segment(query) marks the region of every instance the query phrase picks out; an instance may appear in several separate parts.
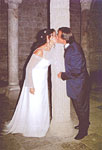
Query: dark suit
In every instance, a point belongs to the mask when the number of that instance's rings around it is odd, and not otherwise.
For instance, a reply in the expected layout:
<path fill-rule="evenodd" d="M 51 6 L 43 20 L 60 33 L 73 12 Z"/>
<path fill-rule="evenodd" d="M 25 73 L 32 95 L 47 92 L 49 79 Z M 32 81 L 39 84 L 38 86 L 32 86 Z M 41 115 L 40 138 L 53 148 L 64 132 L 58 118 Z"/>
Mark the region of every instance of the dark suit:
<path fill-rule="evenodd" d="M 89 126 L 89 97 L 90 89 L 89 76 L 86 67 L 86 62 L 84 54 L 80 46 L 75 42 L 73 42 L 73 43 L 69 45 L 67 49 L 65 51 L 65 72 L 62 72 L 61 78 L 64 80 L 66 80 L 66 84 L 67 94 L 71 99 L 73 103 L 75 110 L 79 120 L 79 130 L 82 132 L 87 131 Z"/>

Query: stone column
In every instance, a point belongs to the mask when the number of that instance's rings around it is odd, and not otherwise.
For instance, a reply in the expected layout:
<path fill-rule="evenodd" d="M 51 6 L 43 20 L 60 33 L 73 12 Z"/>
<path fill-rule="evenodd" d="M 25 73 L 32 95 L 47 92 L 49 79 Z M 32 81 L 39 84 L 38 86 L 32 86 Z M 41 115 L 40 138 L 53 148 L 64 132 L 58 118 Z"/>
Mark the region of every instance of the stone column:
<path fill-rule="evenodd" d="M 88 23 L 89 15 L 90 7 L 92 0 L 80 0 L 81 6 L 81 44 L 85 54 L 86 59 L 87 67 L 88 72 L 90 73 L 90 68 L 89 70 L 90 67 L 89 60 L 89 56 L 88 41 L 88 33 L 87 35 L 88 29 L 87 31 L 88 27 Z"/>
<path fill-rule="evenodd" d="M 64 1 L 58 0 L 50 0 L 50 28 L 53 28 L 57 30 L 58 28 L 63 26 L 68 27 L 70 27 L 70 11 L 69 8 L 70 10 L 69 6 L 70 8 L 69 2 L 70 4 L 70 0 L 62 0 Z"/>
<path fill-rule="evenodd" d="M 18 76 L 18 4 L 22 2 L 22 0 L 5 0 L 5 3 L 8 3 L 8 86 L 6 94 L 9 98 L 17 98 L 18 95 L 20 90 Z"/>
<path fill-rule="evenodd" d="M 51 66 L 51 70 L 52 88 L 52 118 L 50 128 L 48 134 L 48 136 L 52 136 L 67 137 L 71 137 L 73 134 L 73 128 L 72 121 L 70 115 L 70 99 L 71 98 L 67 97 L 66 90 L 66 83 L 67 82 L 63 81 L 57 77 L 57 74 L 62 71 L 63 72 L 65 67 L 64 66 L 64 45 L 60 44 L 56 44 L 52 51 L 53 55 L 52 53 L 53 64 Z M 50 3 L 50 28 L 53 28 L 57 30 L 58 28 L 63 26 L 70 27 L 70 18 L 69 5 L 69 1 L 67 0 L 62 0 L 64 1 L 58 0 L 51 0 Z"/>

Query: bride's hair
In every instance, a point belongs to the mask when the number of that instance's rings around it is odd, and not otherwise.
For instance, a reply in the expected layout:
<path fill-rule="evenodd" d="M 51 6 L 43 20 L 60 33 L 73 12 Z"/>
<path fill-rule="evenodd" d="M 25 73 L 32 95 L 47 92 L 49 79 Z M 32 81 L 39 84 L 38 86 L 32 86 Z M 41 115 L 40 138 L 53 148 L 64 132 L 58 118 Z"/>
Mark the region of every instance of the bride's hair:
<path fill-rule="evenodd" d="M 37 41 L 37 48 L 42 45 L 46 43 L 47 41 L 47 37 L 48 35 L 49 40 L 52 34 L 52 30 L 50 29 L 42 29 L 44 30 L 40 30 L 37 35 L 36 37 Z"/>

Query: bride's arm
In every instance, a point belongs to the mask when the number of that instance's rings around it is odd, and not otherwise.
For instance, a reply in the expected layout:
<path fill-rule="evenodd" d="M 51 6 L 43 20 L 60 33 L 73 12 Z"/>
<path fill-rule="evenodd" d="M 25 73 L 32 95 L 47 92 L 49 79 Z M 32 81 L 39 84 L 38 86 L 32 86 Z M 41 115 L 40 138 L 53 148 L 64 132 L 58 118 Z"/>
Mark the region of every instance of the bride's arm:
<path fill-rule="evenodd" d="M 33 53 L 36 55 L 42 57 L 43 55 L 42 51 L 41 50 L 37 50 Z M 35 90 L 35 88 L 30 88 L 30 90 L 29 90 L 31 94 L 34 94 Z M 32 83 L 33 83 L 33 82 L 32 81 Z"/>
<path fill-rule="evenodd" d="M 40 49 L 36 49 L 38 50 L 34 51 L 34 54 L 38 56 L 43 57 L 43 51 Z"/>
<path fill-rule="evenodd" d="M 32 73 L 33 68 L 36 67 L 36 66 L 39 62 L 41 59 L 41 57 L 36 57 L 38 56 L 33 54 L 30 59 L 27 65 L 26 70 L 25 82 L 25 86 L 31 89 L 30 90 L 30 91 L 33 95 L 34 91 L 35 91 L 34 88 L 33 78 Z M 32 90 L 33 92 L 31 92 Z"/>

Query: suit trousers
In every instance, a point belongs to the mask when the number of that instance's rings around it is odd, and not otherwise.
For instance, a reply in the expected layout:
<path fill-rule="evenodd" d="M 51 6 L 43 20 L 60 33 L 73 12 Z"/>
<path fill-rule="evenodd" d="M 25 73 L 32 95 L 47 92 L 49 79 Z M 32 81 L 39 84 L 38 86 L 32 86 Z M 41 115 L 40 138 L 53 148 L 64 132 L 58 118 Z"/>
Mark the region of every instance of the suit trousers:
<path fill-rule="evenodd" d="M 73 105 L 79 121 L 79 131 L 83 133 L 83 132 L 87 132 L 88 131 L 89 123 L 89 92 L 88 87 L 78 99 L 75 99 L 71 98 Z"/>

